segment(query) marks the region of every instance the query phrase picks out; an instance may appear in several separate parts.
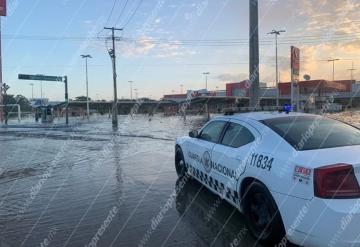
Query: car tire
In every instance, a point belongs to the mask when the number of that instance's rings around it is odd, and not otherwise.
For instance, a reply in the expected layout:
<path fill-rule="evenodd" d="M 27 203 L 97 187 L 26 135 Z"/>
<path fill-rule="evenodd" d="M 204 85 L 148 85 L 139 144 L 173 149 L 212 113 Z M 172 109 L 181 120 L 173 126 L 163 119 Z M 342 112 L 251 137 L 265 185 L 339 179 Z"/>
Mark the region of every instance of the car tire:
<path fill-rule="evenodd" d="M 177 147 L 176 149 L 175 160 L 175 164 L 176 172 L 179 178 L 181 178 L 185 176 L 187 172 L 186 171 L 186 164 L 184 158 L 183 153 L 180 147 Z"/>
<path fill-rule="evenodd" d="M 255 181 L 250 184 L 247 188 L 243 197 L 243 209 L 248 226 L 250 231 L 255 238 L 266 246 L 279 244 L 283 240 L 285 236 L 285 232 L 283 222 L 280 213 L 276 204 L 270 192 L 262 183 Z"/>

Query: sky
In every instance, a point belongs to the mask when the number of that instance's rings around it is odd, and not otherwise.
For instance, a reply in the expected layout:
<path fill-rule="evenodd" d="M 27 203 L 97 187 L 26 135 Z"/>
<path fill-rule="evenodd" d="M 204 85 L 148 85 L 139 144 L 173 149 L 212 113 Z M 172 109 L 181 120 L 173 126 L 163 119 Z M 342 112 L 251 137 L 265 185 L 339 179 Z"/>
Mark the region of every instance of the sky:
<path fill-rule="evenodd" d="M 2 17 L 3 81 L 11 86 L 8 94 L 20 94 L 31 98 L 31 81 L 17 80 L 17 74 L 42 74 L 59 76 L 67 75 L 69 79 L 69 98 L 85 95 L 85 61 L 79 55 L 90 54 L 93 58 L 89 60 L 89 98 L 111 100 L 113 96 L 112 65 L 108 52 L 111 42 L 106 38 L 111 34 L 102 28 L 105 26 L 123 28 L 115 34 L 120 38 L 116 43 L 117 54 L 118 98 L 130 98 L 130 81 L 134 81 L 133 88 L 137 89 L 139 97 L 161 98 L 164 94 L 179 93 L 188 89 L 200 89 L 205 88 L 204 72 L 210 72 L 207 88 L 224 90 L 226 83 L 248 79 L 249 37 L 249 0 L 61 0 L 57 1 L 45 0 L 8 0 L 8 17 Z M 332 58 L 339 58 L 335 68 L 335 79 L 350 79 L 350 67 L 359 68 L 354 74 L 355 79 L 360 79 L 360 0 L 259 0 L 260 74 L 260 81 L 265 82 L 270 86 L 274 86 L 275 76 L 275 47 L 274 36 L 266 34 L 273 29 L 282 29 L 287 31 L 279 36 L 278 54 L 279 58 L 280 81 L 288 81 L 290 77 L 290 45 L 301 48 L 301 77 L 307 73 L 313 79 L 332 79 L 332 64 L 326 61 Z M 64 85 L 60 82 L 43 82 L 43 96 L 52 100 L 64 100 Z M 40 82 L 34 81 L 34 97 L 40 97 Z"/>

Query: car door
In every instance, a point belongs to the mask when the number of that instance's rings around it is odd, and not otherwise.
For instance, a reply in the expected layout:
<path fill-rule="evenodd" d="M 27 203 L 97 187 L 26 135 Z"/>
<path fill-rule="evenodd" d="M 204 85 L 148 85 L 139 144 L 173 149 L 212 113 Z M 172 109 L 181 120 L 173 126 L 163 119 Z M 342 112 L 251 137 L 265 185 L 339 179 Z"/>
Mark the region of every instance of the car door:
<path fill-rule="evenodd" d="M 211 154 L 212 150 L 216 143 L 218 143 L 224 129 L 227 123 L 227 120 L 213 120 L 204 126 L 200 132 L 197 138 L 190 138 L 187 145 L 187 160 L 186 160 L 188 171 L 195 177 L 206 184 L 206 182 L 208 179 L 207 173 L 211 170 Z"/>
<path fill-rule="evenodd" d="M 253 150 L 256 146 L 256 139 L 260 138 L 260 134 L 250 125 L 241 121 L 231 121 L 226 127 L 219 143 L 214 146 L 212 152 L 213 169 L 212 173 L 215 179 L 219 181 L 222 192 L 222 196 L 226 198 L 228 201 L 237 206 L 239 205 L 238 184 L 240 177 L 244 174 L 246 166 Z"/>

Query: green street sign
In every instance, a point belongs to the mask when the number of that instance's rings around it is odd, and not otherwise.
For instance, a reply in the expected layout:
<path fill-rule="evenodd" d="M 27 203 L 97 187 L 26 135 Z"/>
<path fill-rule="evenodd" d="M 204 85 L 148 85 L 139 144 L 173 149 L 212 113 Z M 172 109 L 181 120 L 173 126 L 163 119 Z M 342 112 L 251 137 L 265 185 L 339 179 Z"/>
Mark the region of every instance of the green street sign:
<path fill-rule="evenodd" d="M 47 81 L 63 81 L 63 77 L 54 76 L 40 75 L 35 75 L 19 74 L 18 77 L 18 79 L 23 80 L 30 80 Z"/>

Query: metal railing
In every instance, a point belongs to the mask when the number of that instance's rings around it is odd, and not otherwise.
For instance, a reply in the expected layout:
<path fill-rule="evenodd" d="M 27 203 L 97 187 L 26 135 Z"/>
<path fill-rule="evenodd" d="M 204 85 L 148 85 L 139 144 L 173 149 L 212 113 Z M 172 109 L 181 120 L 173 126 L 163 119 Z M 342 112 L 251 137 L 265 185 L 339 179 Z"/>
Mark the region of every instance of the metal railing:
<path fill-rule="evenodd" d="M 10 107 L 17 106 L 18 110 L 18 121 L 20 124 L 21 120 L 21 108 L 19 104 L 7 104 L 5 105 L 0 105 L 0 107 L 8 107 L 8 106 Z"/>

